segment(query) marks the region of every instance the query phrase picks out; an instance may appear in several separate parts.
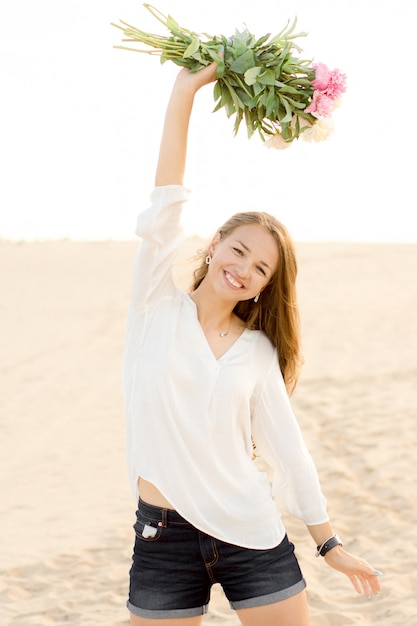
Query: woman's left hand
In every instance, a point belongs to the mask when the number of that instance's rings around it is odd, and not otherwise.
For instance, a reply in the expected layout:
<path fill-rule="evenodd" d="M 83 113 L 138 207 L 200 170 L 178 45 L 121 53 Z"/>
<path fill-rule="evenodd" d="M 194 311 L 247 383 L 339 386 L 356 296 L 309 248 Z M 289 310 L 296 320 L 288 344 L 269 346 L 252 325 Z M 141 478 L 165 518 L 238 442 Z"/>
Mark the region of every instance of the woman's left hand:
<path fill-rule="evenodd" d="M 364 593 L 369 599 L 373 594 L 377 595 L 381 591 L 380 579 L 381 573 L 373 568 L 369 563 L 363 559 L 355 556 L 344 550 L 341 546 L 337 546 L 326 553 L 324 557 L 328 565 L 341 572 L 347 575 L 351 581 L 355 589 L 359 593 Z"/>

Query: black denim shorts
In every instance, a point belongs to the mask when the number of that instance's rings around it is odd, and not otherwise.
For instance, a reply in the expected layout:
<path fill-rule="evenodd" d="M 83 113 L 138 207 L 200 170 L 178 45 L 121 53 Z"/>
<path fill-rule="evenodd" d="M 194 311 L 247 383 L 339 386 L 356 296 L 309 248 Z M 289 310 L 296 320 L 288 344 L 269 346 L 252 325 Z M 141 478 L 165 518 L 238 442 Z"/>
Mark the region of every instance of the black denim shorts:
<path fill-rule="evenodd" d="M 134 527 L 136 535 L 130 578 L 130 587 L 127 607 L 135 615 L 150 618 L 181 618 L 201 615 L 207 612 L 212 584 L 220 583 L 231 606 L 234 610 L 265 605 L 286 599 L 302 591 L 306 585 L 294 552 L 294 547 L 287 537 L 276 547 L 264 550 L 247 549 L 214 538 L 196 529 L 175 511 L 150 505 L 140 500 Z"/>

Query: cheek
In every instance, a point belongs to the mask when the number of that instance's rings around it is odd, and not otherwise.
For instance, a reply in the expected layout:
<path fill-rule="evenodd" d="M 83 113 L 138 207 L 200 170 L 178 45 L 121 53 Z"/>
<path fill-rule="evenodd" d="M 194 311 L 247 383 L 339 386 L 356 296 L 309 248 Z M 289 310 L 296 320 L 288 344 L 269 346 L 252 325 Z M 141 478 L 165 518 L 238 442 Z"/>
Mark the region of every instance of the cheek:
<path fill-rule="evenodd" d="M 263 282 L 262 289 L 263 290 L 269 287 L 272 288 L 273 288 L 274 283 L 274 279 L 272 278 L 266 278 L 261 282 Z"/>
<path fill-rule="evenodd" d="M 259 290 L 263 290 L 268 286 L 269 282 L 269 280 L 267 279 L 260 279 L 259 283 Z"/>
<path fill-rule="evenodd" d="M 219 267 L 223 265 L 229 265 L 234 262 L 234 258 L 231 254 L 226 251 L 219 249 L 217 249 L 212 256 L 212 260 L 210 265 L 213 265 Z"/>

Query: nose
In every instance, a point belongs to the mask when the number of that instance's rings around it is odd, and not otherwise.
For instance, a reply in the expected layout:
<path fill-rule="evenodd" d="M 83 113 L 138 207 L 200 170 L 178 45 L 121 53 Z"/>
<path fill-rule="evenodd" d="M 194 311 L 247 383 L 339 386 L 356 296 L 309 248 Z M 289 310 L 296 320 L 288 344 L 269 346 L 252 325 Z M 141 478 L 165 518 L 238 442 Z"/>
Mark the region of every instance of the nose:
<path fill-rule="evenodd" d="M 237 266 L 237 274 L 239 278 L 248 278 L 250 271 L 250 265 L 248 260 L 246 259 L 242 259 Z"/>

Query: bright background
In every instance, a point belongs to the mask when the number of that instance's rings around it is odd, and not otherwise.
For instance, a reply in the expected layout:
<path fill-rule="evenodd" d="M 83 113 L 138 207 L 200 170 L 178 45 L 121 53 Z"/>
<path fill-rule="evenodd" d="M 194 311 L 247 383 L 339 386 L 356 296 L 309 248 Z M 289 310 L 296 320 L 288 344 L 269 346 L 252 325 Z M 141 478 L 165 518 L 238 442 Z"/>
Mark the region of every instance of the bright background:
<path fill-rule="evenodd" d="M 157 8 L 191 30 L 229 35 L 244 23 L 258 36 L 279 32 L 288 20 L 298 17 L 298 29 L 310 32 L 307 38 L 299 40 L 305 56 L 341 69 L 348 75 L 348 89 L 341 108 L 334 115 L 336 129 L 332 138 L 319 145 L 299 141 L 284 152 L 266 150 L 256 135 L 248 142 L 244 125 L 236 139 L 232 135 L 233 120 L 228 120 L 223 110 L 213 115 L 212 86 L 199 93 L 192 121 L 186 184 L 194 191 L 185 217 L 188 234 L 209 235 L 234 211 L 257 209 L 272 212 L 287 225 L 296 240 L 328 240 L 417 242 L 416 193 L 416 133 L 414 108 L 417 99 L 415 42 L 416 2 L 410 0 L 213 0 L 206 4 L 190 0 L 155 0 Z M 161 65 L 156 57 L 112 49 L 121 42 L 122 32 L 109 24 L 122 19 L 144 30 L 167 34 L 162 25 L 136 0 L 14 0 L 3 7 L 0 29 L 0 238 L 18 239 L 123 239 L 132 237 L 137 212 L 146 206 L 151 191 L 165 106 L 177 68 L 172 64 Z"/>

